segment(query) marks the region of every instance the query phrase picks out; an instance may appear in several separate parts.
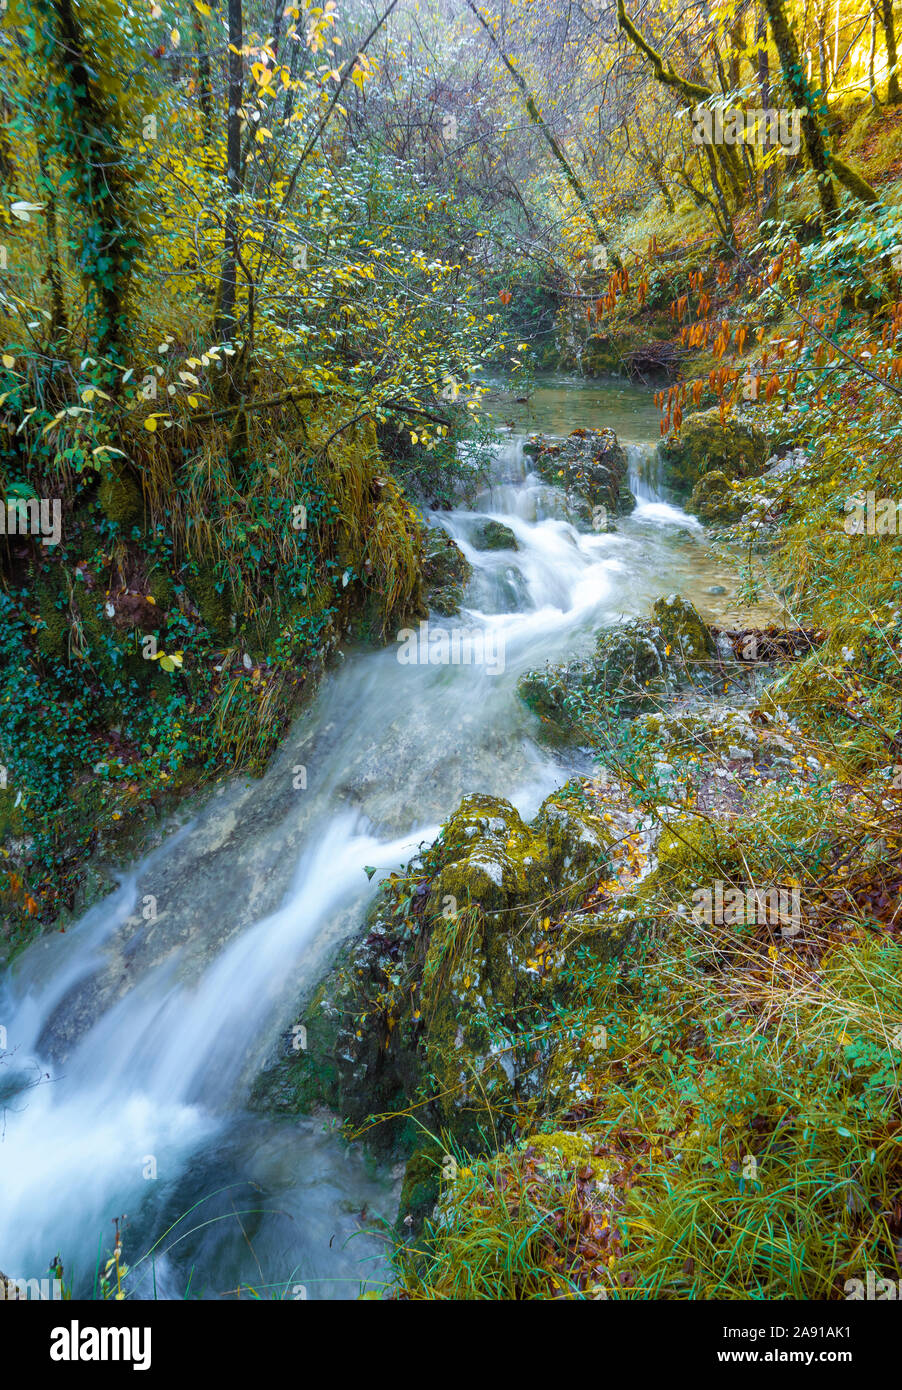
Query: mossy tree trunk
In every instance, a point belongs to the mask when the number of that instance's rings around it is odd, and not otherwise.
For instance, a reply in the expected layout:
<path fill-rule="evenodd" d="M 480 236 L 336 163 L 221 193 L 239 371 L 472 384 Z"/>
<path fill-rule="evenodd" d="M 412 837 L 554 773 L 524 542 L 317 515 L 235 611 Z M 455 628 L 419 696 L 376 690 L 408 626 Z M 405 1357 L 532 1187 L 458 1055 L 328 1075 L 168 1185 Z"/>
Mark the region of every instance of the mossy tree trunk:
<path fill-rule="evenodd" d="M 822 122 L 825 98 L 816 101 L 807 79 L 796 40 L 785 11 L 783 0 L 764 0 L 774 41 L 786 84 L 796 110 L 803 111 L 800 122 L 809 162 L 815 176 L 823 221 L 826 226 L 835 217 L 838 206 L 830 171 L 830 158 Z"/>
<path fill-rule="evenodd" d="M 898 59 L 893 8 L 892 0 L 882 0 L 881 14 L 886 43 L 889 71 L 887 101 L 891 105 L 899 104 L 902 98 L 897 72 Z"/>
<path fill-rule="evenodd" d="M 129 179 L 116 113 L 111 102 L 105 98 L 91 64 L 80 15 L 71 0 L 37 0 L 35 32 L 38 49 L 49 75 L 49 98 L 54 118 L 55 153 L 72 175 L 68 194 L 82 226 L 73 252 L 87 287 L 86 315 L 91 353 L 122 362 L 129 333 L 128 298 L 139 240 L 132 216 Z M 58 287 L 51 284 L 55 297 Z"/>
<path fill-rule="evenodd" d="M 764 0 L 785 82 L 796 109 L 805 112 L 799 119 L 810 164 L 816 179 L 823 222 L 828 223 L 838 211 L 836 193 L 831 180 L 831 174 L 859 200 L 867 204 L 877 204 L 879 200 L 873 188 L 858 174 L 829 150 L 826 134 L 826 105 L 824 97 L 816 103 L 804 70 L 799 49 L 782 0 Z"/>

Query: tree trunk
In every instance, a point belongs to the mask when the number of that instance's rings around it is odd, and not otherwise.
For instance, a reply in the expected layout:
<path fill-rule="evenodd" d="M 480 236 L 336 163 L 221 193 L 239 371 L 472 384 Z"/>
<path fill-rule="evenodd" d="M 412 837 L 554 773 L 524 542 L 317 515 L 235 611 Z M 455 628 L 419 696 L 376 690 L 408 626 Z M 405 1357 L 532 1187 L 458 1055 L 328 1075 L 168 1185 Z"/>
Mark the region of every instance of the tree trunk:
<path fill-rule="evenodd" d="M 660 163 L 655 159 L 643 130 L 639 125 L 638 132 L 644 155 L 651 172 L 653 180 L 660 193 L 669 212 L 674 214 L 675 206 L 666 182 Z"/>
<path fill-rule="evenodd" d="M 887 102 L 891 105 L 899 104 L 902 99 L 897 73 L 897 64 L 898 60 L 892 0 L 882 0 L 882 19 L 886 42 L 889 71 Z"/>
<path fill-rule="evenodd" d="M 796 110 L 805 110 L 800 122 L 810 163 L 816 179 L 823 224 L 835 217 L 838 205 L 830 174 L 831 161 L 821 122 L 822 116 L 805 76 L 797 43 L 787 18 L 782 0 L 764 0 L 775 44 L 786 84 Z M 825 98 L 821 97 L 821 109 L 825 104 Z"/>
<path fill-rule="evenodd" d="M 203 121 L 204 141 L 209 147 L 213 138 L 213 106 L 211 68 L 206 36 L 200 15 L 193 4 L 191 8 L 192 25 L 197 56 L 198 72 L 198 95 Z"/>
<path fill-rule="evenodd" d="M 820 86 L 821 94 L 826 95 L 829 85 L 829 65 L 826 30 L 827 26 L 827 5 L 826 1 L 817 12 L 817 40 Z"/>
<path fill-rule="evenodd" d="M 762 110 L 766 112 L 770 110 L 771 96 L 769 58 L 767 43 L 767 17 L 763 8 L 759 8 L 757 14 L 756 41 L 758 45 L 757 54 L 757 72 Z M 775 167 L 765 164 L 762 179 L 762 191 L 761 222 L 770 215 L 776 189 Z"/>
<path fill-rule="evenodd" d="M 221 275 L 217 329 L 220 334 L 231 337 L 234 333 L 236 321 L 236 300 L 239 245 L 237 202 L 241 189 L 240 112 L 243 94 L 243 27 L 242 0 L 228 0 L 228 42 L 227 188 L 228 200 L 226 212 L 223 265 Z"/>
<path fill-rule="evenodd" d="M 37 145 L 38 166 L 46 204 L 47 264 L 47 276 L 51 291 L 51 313 L 50 336 L 52 341 L 56 340 L 67 327 L 57 222 L 57 210 L 56 191 L 48 169 L 44 144 L 39 134 Z"/>
<path fill-rule="evenodd" d="M 869 80 L 869 97 L 872 110 L 877 108 L 878 103 L 876 87 L 875 64 L 878 26 L 878 17 L 876 5 L 872 5 L 870 25 L 870 40 L 868 70 Z"/>
<path fill-rule="evenodd" d="M 92 59 L 79 12 L 70 0 L 44 0 L 36 9 L 50 21 L 43 31 L 50 44 L 47 66 L 54 70 L 48 87 L 57 108 L 60 142 L 57 153 L 74 175 L 68 193 L 78 201 L 84 219 L 79 258 L 87 288 L 86 314 L 91 354 L 123 361 L 128 337 L 128 298 L 139 239 L 130 210 L 130 193 L 116 110 L 105 98 L 91 65 Z M 118 380 L 114 373 L 108 377 L 112 390 Z"/>

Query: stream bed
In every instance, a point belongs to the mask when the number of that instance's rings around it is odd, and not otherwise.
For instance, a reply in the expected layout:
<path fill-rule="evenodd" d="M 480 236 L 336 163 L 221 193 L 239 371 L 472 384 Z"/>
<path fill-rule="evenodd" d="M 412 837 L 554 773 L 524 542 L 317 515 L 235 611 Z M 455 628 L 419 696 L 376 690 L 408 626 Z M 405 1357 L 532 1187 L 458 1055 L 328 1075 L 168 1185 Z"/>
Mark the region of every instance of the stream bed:
<path fill-rule="evenodd" d="M 114 1242 L 113 1217 L 122 1217 L 129 1292 L 140 1297 L 352 1298 L 389 1278 L 387 1228 L 396 1212 L 400 1172 L 379 1170 L 338 1135 L 336 1117 L 266 1118 L 248 1110 L 245 1098 L 268 1052 L 345 938 L 359 928 L 381 878 L 430 841 L 466 792 L 505 796 L 529 819 L 549 793 L 588 766 L 584 754 L 548 750 L 538 739 L 537 722 L 516 697 L 516 679 L 529 667 L 578 655 L 604 624 L 647 612 L 658 596 L 678 590 L 715 623 L 757 619 L 737 601 L 737 571 L 707 556 L 702 526 L 660 496 L 653 480 L 657 415 L 648 392 L 619 382 L 582 384 L 556 379 L 543 383 L 526 407 L 502 400 L 495 415 L 504 432 L 488 485 L 471 510 L 436 513 L 474 567 L 461 616 L 429 621 L 500 659 L 436 665 L 400 662 L 398 642 L 379 650 L 346 650 L 259 780 L 224 780 L 197 814 L 121 877 L 119 888 L 72 927 L 34 941 L 8 972 L 0 997 L 8 1056 L 0 1072 L 0 1267 L 12 1278 L 41 1278 L 58 1252 L 75 1296 L 90 1296 Z M 580 534 L 563 516 L 560 493 L 530 472 L 526 435 L 607 425 L 613 427 L 628 450 L 636 509 L 609 534 Z M 478 551 L 470 543 L 474 525 L 489 516 L 515 533 L 518 551 Z"/>

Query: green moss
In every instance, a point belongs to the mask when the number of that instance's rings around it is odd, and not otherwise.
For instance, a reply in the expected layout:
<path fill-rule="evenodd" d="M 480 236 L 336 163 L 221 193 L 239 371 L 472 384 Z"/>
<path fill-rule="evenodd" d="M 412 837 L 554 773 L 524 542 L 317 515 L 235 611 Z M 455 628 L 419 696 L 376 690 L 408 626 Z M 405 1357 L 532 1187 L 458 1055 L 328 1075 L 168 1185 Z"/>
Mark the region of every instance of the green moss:
<path fill-rule="evenodd" d="M 171 576 L 164 569 L 157 567 L 150 573 L 147 583 L 147 592 L 154 600 L 158 607 L 165 611 L 174 606 L 177 598 L 174 583 Z"/>
<path fill-rule="evenodd" d="M 742 497 L 737 495 L 725 473 L 716 468 L 703 474 L 695 485 L 690 499 L 687 505 L 687 510 L 698 516 L 701 521 L 708 525 L 724 526 L 733 524 L 740 519 L 745 507 Z"/>
<path fill-rule="evenodd" d="M 572 1171 L 588 1165 L 598 1177 L 606 1170 L 606 1164 L 592 1153 L 598 1146 L 598 1136 L 584 1131 L 569 1132 L 565 1131 L 557 1131 L 550 1133 L 533 1133 L 522 1143 L 526 1148 L 536 1151 L 547 1166 Z"/>
<path fill-rule="evenodd" d="M 107 519 L 125 529 L 140 522 L 143 516 L 144 508 L 143 496 L 140 487 L 126 474 L 118 472 L 110 472 L 103 479 L 98 490 L 98 501 Z"/>
<path fill-rule="evenodd" d="M 442 527 L 429 527 L 426 532 L 422 568 L 422 578 L 426 600 L 430 607 L 443 616 L 453 616 L 459 612 L 464 595 L 464 590 L 472 572 L 470 564 L 448 533 Z"/>
<path fill-rule="evenodd" d="M 471 543 L 478 550 L 483 551 L 506 550 L 518 550 L 516 538 L 511 528 L 497 521 L 489 519 L 479 523 L 472 534 Z"/>
<path fill-rule="evenodd" d="M 413 1220 L 413 1225 L 416 1230 L 425 1218 L 430 1217 L 440 1195 L 442 1150 L 434 1143 L 418 1148 L 407 1162 L 399 1203 L 399 1220 L 409 1215 Z"/>
<path fill-rule="evenodd" d="M 67 656 L 70 627 L 66 615 L 57 604 L 57 596 L 48 586 L 42 585 L 38 591 L 38 611 L 42 623 L 37 636 L 37 644 L 40 651 L 46 656 L 62 659 Z"/>
<path fill-rule="evenodd" d="M 710 631 L 693 605 L 679 595 L 672 594 L 656 601 L 653 607 L 653 616 L 670 651 L 671 657 L 675 657 L 690 669 L 697 664 L 710 662 L 716 656 L 716 646 Z"/>
<path fill-rule="evenodd" d="M 194 561 L 192 574 L 188 585 L 191 596 L 208 630 L 215 639 L 224 641 L 232 634 L 231 618 L 233 611 L 232 597 L 228 584 L 219 579 L 214 565 Z"/>
<path fill-rule="evenodd" d="M 679 491 L 691 492 L 702 476 L 712 471 L 718 471 L 728 479 L 736 479 L 759 474 L 763 468 L 767 453 L 766 439 L 760 430 L 748 420 L 730 418 L 722 425 L 718 408 L 686 416 L 678 435 L 669 437 L 660 444 L 659 453 L 665 467 L 665 482 Z"/>

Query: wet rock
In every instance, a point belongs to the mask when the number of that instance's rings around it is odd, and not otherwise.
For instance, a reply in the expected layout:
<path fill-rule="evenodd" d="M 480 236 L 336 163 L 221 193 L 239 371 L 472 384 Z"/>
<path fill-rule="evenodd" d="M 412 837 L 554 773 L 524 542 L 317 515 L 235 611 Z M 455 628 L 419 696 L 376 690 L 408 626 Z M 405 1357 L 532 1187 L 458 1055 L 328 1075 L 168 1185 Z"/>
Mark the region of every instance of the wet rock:
<path fill-rule="evenodd" d="M 621 713 L 631 714 L 660 697 L 667 685 L 667 658 L 665 652 L 665 640 L 657 623 L 647 619 L 633 619 L 602 630 L 597 634 L 596 643 L 595 668 L 599 687 Z"/>
<path fill-rule="evenodd" d="M 520 698 L 542 722 L 547 736 L 553 741 L 565 741 L 588 736 L 590 725 L 584 716 L 592 713 L 597 685 L 597 673 L 593 662 L 576 660 L 566 664 L 528 670 L 518 680 L 517 691 Z"/>
<path fill-rule="evenodd" d="M 551 741 L 590 741 L 612 719 L 629 719 L 656 705 L 675 683 L 699 684 L 716 674 L 717 648 L 713 636 L 692 604 L 675 594 L 655 602 L 652 619 L 631 619 L 601 630 L 597 635 L 594 655 L 588 659 L 526 671 L 518 682 L 518 695 L 542 722 Z"/>
<path fill-rule="evenodd" d="M 518 550 L 516 538 L 511 528 L 495 520 L 487 519 L 477 524 L 470 537 L 470 541 L 474 548 L 481 551 L 507 550 Z"/>
<path fill-rule="evenodd" d="M 472 572 L 468 561 L 448 533 L 442 527 L 428 527 L 426 531 L 424 556 L 422 574 L 426 600 L 431 608 L 443 616 L 454 616 L 459 612 L 465 588 Z"/>
<path fill-rule="evenodd" d="M 632 619 L 601 630 L 597 635 L 595 654 L 590 658 L 528 671 L 518 681 L 518 695 L 548 727 L 553 736 L 591 735 L 598 723 L 610 717 L 629 717 L 658 699 L 667 686 L 667 662 L 664 639 L 657 624 L 647 619 Z"/>
<path fill-rule="evenodd" d="M 568 507 L 575 507 L 575 498 L 582 498 L 593 509 L 601 507 L 614 514 L 628 513 L 633 509 L 634 501 L 628 485 L 628 467 L 626 454 L 612 429 L 593 430 L 577 429 L 564 441 L 543 440 L 536 448 L 534 458 L 536 471 L 548 481 L 566 489 L 568 496 Z"/>
<path fill-rule="evenodd" d="M 356 1125 L 372 1114 L 405 1112 L 415 1103 L 418 1121 L 474 1151 L 484 1151 L 497 1131 L 508 1129 L 523 1099 L 539 1094 L 550 1047 L 514 1044 L 515 1034 L 533 1017 L 537 1023 L 574 987 L 566 966 L 571 952 L 589 950 L 602 961 L 621 948 L 629 934 L 619 923 L 574 910 L 596 879 L 611 872 L 608 858 L 613 832 L 603 819 L 597 800 L 579 787 L 568 787 L 547 798 L 532 824 L 526 824 L 511 803 L 486 795 L 466 796 L 430 848 L 386 884 L 369 918 L 365 937 L 348 948 L 293 1029 L 305 1028 L 306 1048 L 292 1056 L 287 1052 L 260 1079 L 253 1099 L 259 1105 L 306 1109 L 325 1099 Z M 436 1154 L 413 1121 L 400 1119 L 367 1133 L 376 1145 L 417 1151 L 405 1178 L 406 1205 L 419 1219 L 436 1197 Z"/>
<path fill-rule="evenodd" d="M 746 418 L 730 418 L 722 425 L 718 408 L 686 416 L 678 436 L 671 436 L 660 444 L 659 449 L 668 485 L 689 493 L 704 475 L 718 470 L 729 480 L 759 475 L 764 467 L 766 452 L 765 436 Z"/>

